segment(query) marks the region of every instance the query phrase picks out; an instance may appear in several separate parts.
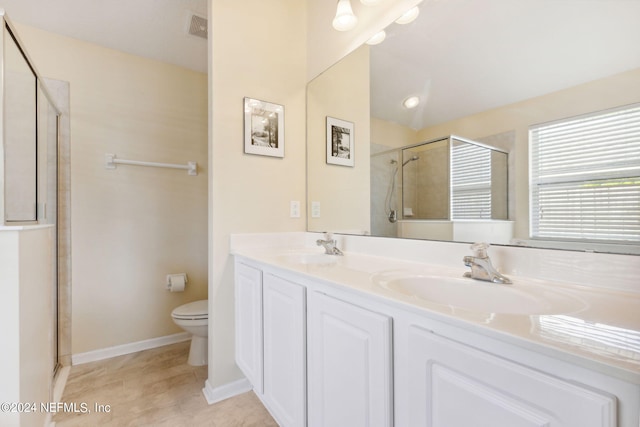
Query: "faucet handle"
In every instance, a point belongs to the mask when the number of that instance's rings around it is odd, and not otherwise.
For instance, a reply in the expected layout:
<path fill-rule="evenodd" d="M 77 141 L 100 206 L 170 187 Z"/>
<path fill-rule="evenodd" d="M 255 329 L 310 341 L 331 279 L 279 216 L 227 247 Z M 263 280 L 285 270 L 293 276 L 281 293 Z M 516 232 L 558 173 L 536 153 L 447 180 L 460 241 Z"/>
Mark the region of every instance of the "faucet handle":
<path fill-rule="evenodd" d="M 491 246 L 487 243 L 483 242 L 476 242 L 470 246 L 470 249 L 474 252 L 474 256 L 478 258 L 487 258 L 487 249 Z"/>

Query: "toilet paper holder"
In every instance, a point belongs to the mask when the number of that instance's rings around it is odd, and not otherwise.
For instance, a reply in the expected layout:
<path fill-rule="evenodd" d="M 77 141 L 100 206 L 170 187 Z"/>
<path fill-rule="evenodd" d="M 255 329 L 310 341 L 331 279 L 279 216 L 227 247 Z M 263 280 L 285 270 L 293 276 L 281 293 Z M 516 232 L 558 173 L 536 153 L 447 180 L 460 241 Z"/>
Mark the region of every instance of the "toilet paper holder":
<path fill-rule="evenodd" d="M 182 283 L 187 284 L 188 282 L 187 274 L 185 273 L 179 273 L 175 274 L 168 274 L 166 277 L 166 289 L 171 290 L 173 285 L 177 283 Z"/>

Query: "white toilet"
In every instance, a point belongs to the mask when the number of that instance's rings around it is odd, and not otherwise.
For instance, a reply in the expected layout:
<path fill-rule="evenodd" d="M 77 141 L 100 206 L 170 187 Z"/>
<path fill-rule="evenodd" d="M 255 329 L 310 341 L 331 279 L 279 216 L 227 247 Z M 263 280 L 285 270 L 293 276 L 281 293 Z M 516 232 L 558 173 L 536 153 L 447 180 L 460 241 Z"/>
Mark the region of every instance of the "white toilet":
<path fill-rule="evenodd" d="M 192 334 L 191 344 L 188 361 L 189 364 L 195 366 L 207 365 L 208 345 L 208 300 L 200 300 L 179 306 L 172 311 L 171 315 L 175 324 Z"/>

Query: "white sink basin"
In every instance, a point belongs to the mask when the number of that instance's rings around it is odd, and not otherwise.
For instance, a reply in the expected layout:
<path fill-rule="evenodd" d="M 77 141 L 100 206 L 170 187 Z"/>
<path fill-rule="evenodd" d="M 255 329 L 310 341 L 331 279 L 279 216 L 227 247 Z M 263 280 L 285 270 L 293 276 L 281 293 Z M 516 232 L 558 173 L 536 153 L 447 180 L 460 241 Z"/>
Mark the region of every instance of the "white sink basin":
<path fill-rule="evenodd" d="M 322 252 L 291 252 L 281 254 L 280 257 L 286 262 L 298 264 L 312 264 L 319 265 L 334 264 L 338 262 L 341 256 L 335 255 L 329 255 Z"/>
<path fill-rule="evenodd" d="M 503 285 L 466 278 L 459 278 L 413 274 L 402 275 L 397 273 L 389 274 L 382 273 L 373 277 L 374 283 L 391 291 L 441 305 L 477 312 L 528 315 L 572 313 L 585 308 L 585 304 L 579 299 L 568 293 L 557 291 L 546 286 L 514 284 L 510 285 Z"/>

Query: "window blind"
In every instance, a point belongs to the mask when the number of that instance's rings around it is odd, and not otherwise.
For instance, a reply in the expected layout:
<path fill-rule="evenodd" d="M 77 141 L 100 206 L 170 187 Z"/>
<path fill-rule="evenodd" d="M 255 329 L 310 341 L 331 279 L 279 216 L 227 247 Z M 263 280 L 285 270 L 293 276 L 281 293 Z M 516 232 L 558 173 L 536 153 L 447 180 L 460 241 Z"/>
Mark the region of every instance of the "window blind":
<path fill-rule="evenodd" d="M 452 164 L 451 174 L 452 219 L 478 219 L 491 218 L 491 150 L 472 144 L 453 145 L 451 151 Z"/>
<path fill-rule="evenodd" d="M 640 103 L 628 106 L 530 127 L 531 223 L 531 237 L 536 238 L 633 243 L 640 242 Z"/>

